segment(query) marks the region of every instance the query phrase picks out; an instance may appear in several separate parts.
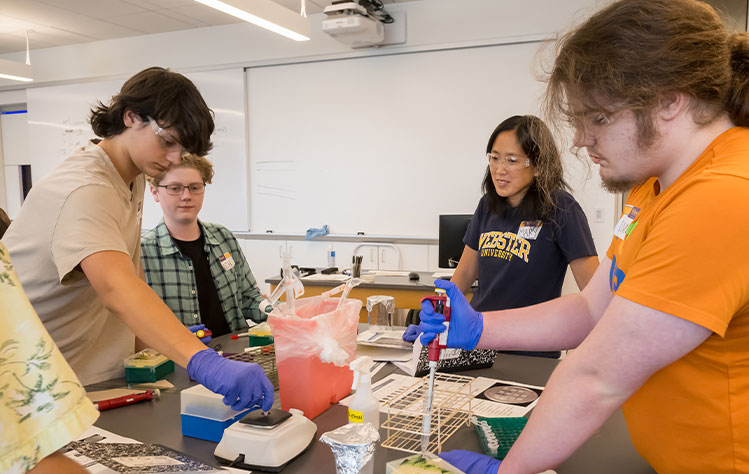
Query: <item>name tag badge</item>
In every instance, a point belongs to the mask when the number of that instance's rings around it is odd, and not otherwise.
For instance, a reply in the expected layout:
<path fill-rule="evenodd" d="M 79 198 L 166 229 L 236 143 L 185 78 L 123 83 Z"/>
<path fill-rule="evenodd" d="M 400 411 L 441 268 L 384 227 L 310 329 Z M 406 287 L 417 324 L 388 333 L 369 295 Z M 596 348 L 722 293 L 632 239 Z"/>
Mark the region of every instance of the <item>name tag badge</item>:
<path fill-rule="evenodd" d="M 533 240 L 537 239 L 540 232 L 543 224 L 541 220 L 536 220 L 532 221 L 522 221 L 520 224 L 517 235 L 518 238 L 522 238 L 528 240 Z"/>
<path fill-rule="evenodd" d="M 621 240 L 625 240 L 628 234 L 628 230 L 635 219 L 639 215 L 640 209 L 630 205 L 624 205 L 622 216 L 615 227 L 614 235 Z"/>
<path fill-rule="evenodd" d="M 235 267 L 235 262 L 233 258 L 229 252 L 226 252 L 224 255 L 219 258 L 219 260 L 222 266 L 226 271 L 230 270 Z"/>

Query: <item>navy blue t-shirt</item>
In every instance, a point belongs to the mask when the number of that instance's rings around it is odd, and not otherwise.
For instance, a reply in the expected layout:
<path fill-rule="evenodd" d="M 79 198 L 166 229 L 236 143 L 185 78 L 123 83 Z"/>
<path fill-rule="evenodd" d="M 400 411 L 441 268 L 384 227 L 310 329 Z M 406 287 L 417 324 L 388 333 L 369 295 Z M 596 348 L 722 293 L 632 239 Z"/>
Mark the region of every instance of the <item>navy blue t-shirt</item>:
<path fill-rule="evenodd" d="M 581 207 L 569 193 L 560 190 L 555 196 L 557 208 L 553 220 L 529 220 L 520 216 L 518 208 L 510 208 L 505 219 L 490 210 L 487 198 L 483 197 L 478 205 L 464 238 L 464 243 L 478 253 L 478 288 L 474 290 L 471 305 L 478 311 L 490 311 L 528 306 L 560 297 L 568 263 L 582 257 L 597 256 L 587 219 Z"/>

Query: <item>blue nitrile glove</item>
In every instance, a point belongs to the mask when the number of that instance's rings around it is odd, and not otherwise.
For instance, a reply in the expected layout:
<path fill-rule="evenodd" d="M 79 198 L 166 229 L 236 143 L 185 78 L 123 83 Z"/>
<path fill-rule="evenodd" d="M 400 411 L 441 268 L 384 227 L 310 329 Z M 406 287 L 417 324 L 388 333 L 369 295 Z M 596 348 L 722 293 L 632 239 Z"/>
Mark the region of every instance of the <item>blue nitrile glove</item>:
<path fill-rule="evenodd" d="M 444 451 L 438 456 L 466 474 L 496 474 L 501 463 L 501 461 L 485 455 L 469 451 L 461 450 Z"/>
<path fill-rule="evenodd" d="M 421 331 L 419 325 L 412 324 L 407 327 L 402 337 L 403 340 L 409 342 L 414 342 L 420 333 Z"/>
<path fill-rule="evenodd" d="M 201 324 L 197 325 L 189 326 L 188 328 L 191 332 L 195 333 L 200 330 L 205 330 L 205 326 L 204 324 Z M 199 339 L 202 343 L 206 344 L 212 340 L 212 337 L 209 335 Z"/>
<path fill-rule="evenodd" d="M 236 361 L 224 358 L 211 349 L 205 349 L 194 354 L 188 363 L 187 370 L 190 377 L 214 392 L 224 395 L 223 402 L 234 410 L 239 411 L 259 405 L 264 411 L 269 411 L 273 405 L 274 397 L 274 387 L 258 364 Z"/>
<path fill-rule="evenodd" d="M 483 331 L 483 315 L 473 309 L 465 297 L 455 284 L 449 281 L 438 279 L 434 283 L 437 288 L 445 289 L 450 300 L 451 310 L 450 328 L 446 347 L 473 350 L 477 344 Z M 437 334 L 445 330 L 444 324 L 445 319 L 443 315 L 435 312 L 433 305 L 429 300 L 421 303 L 421 322 L 419 326 L 422 332 L 421 343 L 425 346 L 435 338 Z"/>

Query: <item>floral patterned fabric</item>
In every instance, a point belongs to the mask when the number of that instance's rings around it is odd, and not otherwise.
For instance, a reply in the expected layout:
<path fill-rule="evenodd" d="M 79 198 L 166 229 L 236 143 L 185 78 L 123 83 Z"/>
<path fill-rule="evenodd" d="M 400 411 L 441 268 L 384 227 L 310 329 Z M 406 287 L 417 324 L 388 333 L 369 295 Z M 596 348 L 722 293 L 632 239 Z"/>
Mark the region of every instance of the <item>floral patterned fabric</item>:
<path fill-rule="evenodd" d="M 98 412 L 92 402 L 85 396 L 85 392 L 78 379 L 48 334 L 25 295 L 11 264 L 7 249 L 0 242 L 0 332 L 0 473 L 22 473 L 31 469 L 42 459 L 65 445 L 91 426 L 98 417 Z"/>

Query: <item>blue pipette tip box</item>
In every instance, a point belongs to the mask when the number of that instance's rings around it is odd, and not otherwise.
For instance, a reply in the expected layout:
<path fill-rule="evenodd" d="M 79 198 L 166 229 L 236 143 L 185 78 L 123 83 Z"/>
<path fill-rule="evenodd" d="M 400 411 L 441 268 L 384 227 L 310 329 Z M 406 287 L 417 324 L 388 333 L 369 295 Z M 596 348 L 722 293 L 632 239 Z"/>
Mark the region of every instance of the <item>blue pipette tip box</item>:
<path fill-rule="evenodd" d="M 247 414 L 251 410 L 235 411 L 223 403 L 223 396 L 212 392 L 202 385 L 195 385 L 180 392 L 182 435 L 215 442 L 221 441 L 224 430 Z"/>
<path fill-rule="evenodd" d="M 182 435 L 214 442 L 219 442 L 223 436 L 224 430 L 247 414 L 250 410 L 246 410 L 233 417 L 223 420 L 218 420 L 191 415 L 181 414 Z"/>

